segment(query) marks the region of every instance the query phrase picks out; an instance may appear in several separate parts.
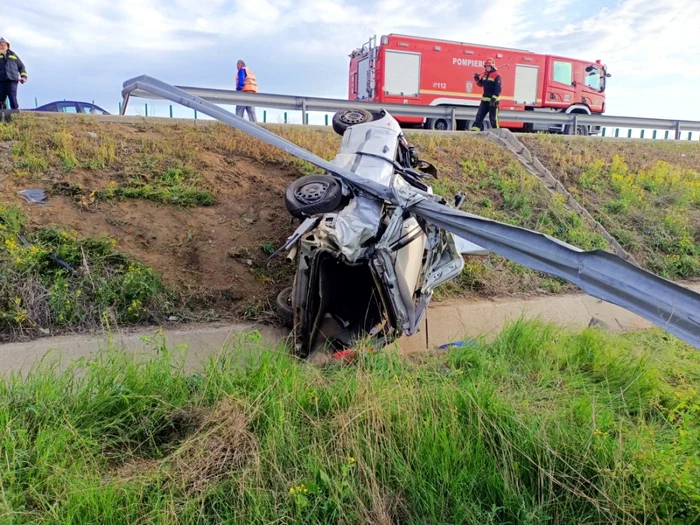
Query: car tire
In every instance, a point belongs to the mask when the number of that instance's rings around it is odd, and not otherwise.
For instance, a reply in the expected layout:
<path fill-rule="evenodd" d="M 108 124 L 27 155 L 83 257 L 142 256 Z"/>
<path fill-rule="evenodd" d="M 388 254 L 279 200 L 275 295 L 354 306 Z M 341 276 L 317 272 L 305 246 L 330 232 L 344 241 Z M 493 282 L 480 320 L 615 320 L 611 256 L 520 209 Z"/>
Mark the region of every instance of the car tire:
<path fill-rule="evenodd" d="M 336 112 L 333 116 L 332 121 L 332 125 L 335 132 L 340 135 L 343 136 L 348 127 L 355 125 L 373 121 L 375 117 L 371 112 L 360 109 L 354 109 L 352 110 L 345 110 Z"/>
<path fill-rule="evenodd" d="M 285 204 L 290 214 L 298 218 L 303 218 L 314 215 L 331 212 L 338 208 L 342 199 L 342 186 L 336 178 L 329 175 L 309 175 L 296 180 L 288 186 L 285 195 Z"/>
<path fill-rule="evenodd" d="M 291 300 L 292 287 L 287 287 L 278 294 L 276 300 L 276 313 L 281 319 L 285 327 L 292 328 L 294 323 L 294 313 Z"/>

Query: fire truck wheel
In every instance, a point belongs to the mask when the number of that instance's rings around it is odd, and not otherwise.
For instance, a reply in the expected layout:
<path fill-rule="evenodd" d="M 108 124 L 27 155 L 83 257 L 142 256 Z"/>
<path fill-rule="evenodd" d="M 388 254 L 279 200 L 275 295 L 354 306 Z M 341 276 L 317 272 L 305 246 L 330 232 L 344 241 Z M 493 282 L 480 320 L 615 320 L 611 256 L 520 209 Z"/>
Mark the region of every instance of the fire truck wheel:
<path fill-rule="evenodd" d="M 577 125 L 576 128 L 576 135 L 581 136 L 589 136 L 590 134 L 589 126 L 583 125 Z M 564 134 L 568 135 L 570 133 L 570 129 L 571 129 L 569 125 L 564 126 Z"/>
<path fill-rule="evenodd" d="M 335 113 L 332 119 L 332 125 L 335 132 L 342 136 L 347 128 L 353 125 L 374 121 L 374 115 L 368 111 L 360 109 L 354 109 L 350 110 L 339 111 Z"/>
<path fill-rule="evenodd" d="M 451 130 L 451 122 L 449 119 L 441 118 L 435 119 L 427 119 L 425 126 L 427 129 L 438 130 L 442 131 Z"/>
<path fill-rule="evenodd" d="M 288 186 L 285 195 L 285 204 L 290 214 L 298 218 L 303 218 L 317 214 L 332 212 L 337 209 L 342 200 L 342 188 L 340 182 L 334 177 L 327 175 L 309 175 L 297 179 Z"/>

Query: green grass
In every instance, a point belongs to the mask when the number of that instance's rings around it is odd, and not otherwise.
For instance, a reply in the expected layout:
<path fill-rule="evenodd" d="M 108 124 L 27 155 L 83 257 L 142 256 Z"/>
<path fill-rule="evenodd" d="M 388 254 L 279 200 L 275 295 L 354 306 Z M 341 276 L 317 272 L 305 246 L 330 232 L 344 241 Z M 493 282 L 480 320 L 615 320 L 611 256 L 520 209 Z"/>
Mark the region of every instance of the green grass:
<path fill-rule="evenodd" d="M 594 216 L 645 268 L 666 278 L 675 280 L 700 277 L 700 172 L 697 167 L 700 151 L 696 143 L 681 142 L 669 143 L 630 142 L 566 139 L 559 137 L 538 136 L 525 138 L 528 145 Z"/>
<path fill-rule="evenodd" d="M 79 238 L 70 231 L 48 227 L 32 231 L 25 231 L 26 218 L 20 207 L 0 205 L 0 335 L 8 336 L 58 328 L 89 328 L 108 323 L 129 324 L 147 322 L 162 318 L 175 308 L 175 296 L 162 282 L 160 276 L 150 268 L 114 250 L 116 242 L 107 237 Z"/>
<path fill-rule="evenodd" d="M 184 372 L 182 353 L 165 347 L 159 337 L 151 341 L 151 360 L 137 362 L 128 354 L 112 349 L 60 372 L 48 360 L 23 378 L 8 378 L 0 388 L 0 521 L 11 524 L 44 523 L 429 523 L 692 523 L 700 514 L 700 428 L 700 354 L 658 330 L 619 338 L 592 329 L 575 335 L 535 322 L 518 321 L 505 329 L 497 339 L 411 360 L 393 353 L 365 354 L 353 365 L 316 368 L 299 363 L 285 353 L 262 348 L 255 333 L 240 338 L 196 372 Z"/>

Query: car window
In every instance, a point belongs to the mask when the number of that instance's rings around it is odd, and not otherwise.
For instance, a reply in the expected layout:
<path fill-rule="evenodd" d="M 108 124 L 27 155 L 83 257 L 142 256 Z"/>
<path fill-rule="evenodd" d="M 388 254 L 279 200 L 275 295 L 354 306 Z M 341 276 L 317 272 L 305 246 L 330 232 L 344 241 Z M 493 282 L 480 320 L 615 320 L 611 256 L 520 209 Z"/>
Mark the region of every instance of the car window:
<path fill-rule="evenodd" d="M 59 111 L 67 113 L 78 113 L 78 109 L 76 105 L 74 104 L 60 104 L 59 107 Z"/>
<path fill-rule="evenodd" d="M 103 115 L 107 113 L 100 109 L 96 106 L 91 104 L 80 104 L 82 112 L 84 113 L 91 114 L 98 114 Z"/>
<path fill-rule="evenodd" d="M 572 63 L 559 61 L 554 61 L 554 65 L 553 78 L 555 82 L 571 85 L 572 81 L 572 71 L 573 73 Z"/>
<path fill-rule="evenodd" d="M 594 66 L 590 66 L 586 68 L 586 75 L 584 81 L 586 86 L 596 90 L 600 90 L 601 84 L 601 77 L 600 69 Z"/>
<path fill-rule="evenodd" d="M 58 111 L 57 105 L 55 104 L 50 104 L 40 108 L 41 111 L 54 112 Z"/>

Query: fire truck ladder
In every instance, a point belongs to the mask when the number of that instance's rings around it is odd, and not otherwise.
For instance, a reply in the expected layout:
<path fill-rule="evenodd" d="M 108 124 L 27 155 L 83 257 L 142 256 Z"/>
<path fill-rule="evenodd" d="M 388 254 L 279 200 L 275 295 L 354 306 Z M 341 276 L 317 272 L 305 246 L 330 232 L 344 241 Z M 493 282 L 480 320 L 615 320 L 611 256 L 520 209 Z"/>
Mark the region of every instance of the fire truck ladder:
<path fill-rule="evenodd" d="M 374 98 L 376 94 L 375 90 L 376 86 L 376 60 L 378 53 L 378 49 L 376 43 L 376 35 L 371 37 L 367 43 L 363 45 L 363 51 L 366 46 L 369 62 L 367 77 L 367 90 L 370 100 Z"/>

